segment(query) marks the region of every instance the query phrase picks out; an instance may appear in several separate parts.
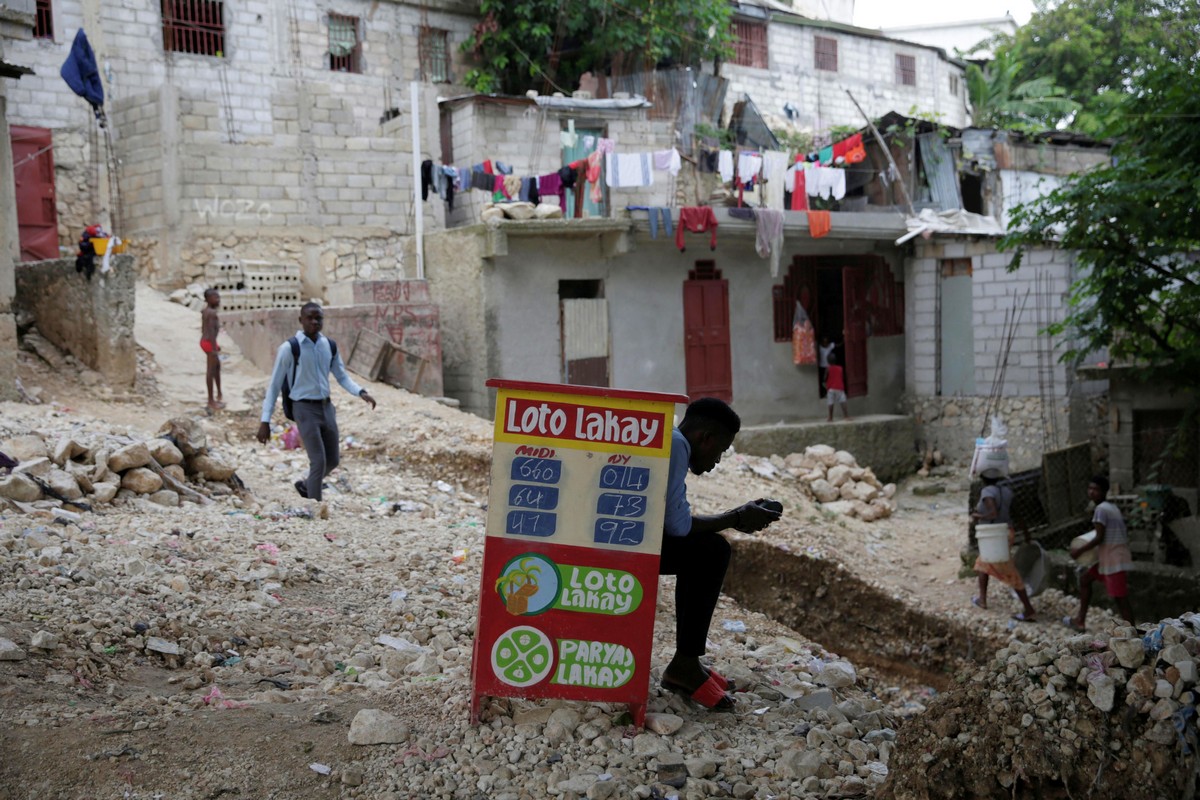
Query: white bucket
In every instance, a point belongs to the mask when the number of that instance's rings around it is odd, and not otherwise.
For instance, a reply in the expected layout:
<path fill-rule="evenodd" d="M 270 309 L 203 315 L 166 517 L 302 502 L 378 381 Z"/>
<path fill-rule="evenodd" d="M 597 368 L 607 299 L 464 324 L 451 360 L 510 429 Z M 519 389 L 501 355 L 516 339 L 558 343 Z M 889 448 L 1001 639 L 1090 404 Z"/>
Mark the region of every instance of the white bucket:
<path fill-rule="evenodd" d="M 1005 562 L 1010 560 L 1009 534 L 1009 526 L 1003 522 L 996 524 L 976 525 L 976 536 L 979 548 L 979 555 L 982 561 L 993 563 Z"/>
<path fill-rule="evenodd" d="M 1097 563 L 1099 558 L 1099 552 L 1098 548 L 1092 548 L 1075 559 L 1078 564 L 1085 567 L 1089 567 Z M 1076 537 L 1070 542 L 1070 549 L 1073 550 L 1078 547 L 1091 543 L 1095 539 L 1096 533 L 1094 530 Z"/>
<path fill-rule="evenodd" d="M 1019 546 L 1013 555 L 1013 563 L 1023 580 L 1028 596 L 1032 598 L 1039 595 L 1046 588 L 1046 579 L 1045 556 L 1043 548 L 1036 541 Z"/>

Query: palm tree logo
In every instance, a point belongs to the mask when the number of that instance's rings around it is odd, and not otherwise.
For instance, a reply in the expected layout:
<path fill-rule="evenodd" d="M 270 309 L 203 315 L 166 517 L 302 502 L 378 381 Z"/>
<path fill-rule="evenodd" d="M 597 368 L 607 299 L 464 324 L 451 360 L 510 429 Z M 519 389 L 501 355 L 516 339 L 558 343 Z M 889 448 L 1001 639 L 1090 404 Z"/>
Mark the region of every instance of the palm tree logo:
<path fill-rule="evenodd" d="M 541 586 L 539 579 L 543 572 L 543 567 L 549 567 L 553 573 L 553 566 L 540 556 L 523 555 L 516 558 L 509 562 L 496 582 L 496 588 L 509 613 L 515 615 L 524 615 L 541 612 L 545 608 L 540 608 L 530 611 L 529 602 L 532 597 L 537 594 Z M 550 594 L 552 604 L 557 587 Z M 550 582 L 556 583 L 555 574 Z"/>

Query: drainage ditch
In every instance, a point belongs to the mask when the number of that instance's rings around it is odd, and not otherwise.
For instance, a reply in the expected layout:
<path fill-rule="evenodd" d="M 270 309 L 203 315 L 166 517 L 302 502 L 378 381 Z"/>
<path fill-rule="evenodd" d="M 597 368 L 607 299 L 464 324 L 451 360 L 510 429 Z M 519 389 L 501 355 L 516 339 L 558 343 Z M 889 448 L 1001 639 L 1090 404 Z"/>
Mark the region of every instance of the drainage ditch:
<path fill-rule="evenodd" d="M 1000 645 L 964 626 L 915 610 L 879 588 L 870 585 L 835 563 L 783 551 L 764 542 L 742 541 L 734 543 L 734 555 L 722 590 L 747 608 L 769 616 L 858 665 L 869 668 L 884 680 L 908 687 L 930 686 L 941 692 L 949 689 L 959 668 L 988 660 Z"/>

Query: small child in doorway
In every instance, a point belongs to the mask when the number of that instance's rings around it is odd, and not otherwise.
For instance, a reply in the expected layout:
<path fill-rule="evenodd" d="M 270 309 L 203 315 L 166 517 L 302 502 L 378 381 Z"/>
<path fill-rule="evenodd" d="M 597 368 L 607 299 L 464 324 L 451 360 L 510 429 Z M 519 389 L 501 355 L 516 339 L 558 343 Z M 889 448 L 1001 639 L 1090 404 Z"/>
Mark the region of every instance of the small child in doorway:
<path fill-rule="evenodd" d="M 204 294 L 206 305 L 202 312 L 202 331 L 200 346 L 206 357 L 206 383 L 208 398 L 207 405 L 210 410 L 218 410 L 225 407 L 221 386 L 219 353 L 220 349 L 217 340 L 220 325 L 217 310 L 220 304 L 220 295 L 216 289 L 208 288 Z M 214 398 L 214 386 L 216 394 Z"/>
<path fill-rule="evenodd" d="M 1103 476 L 1095 476 L 1090 480 L 1087 491 L 1089 497 L 1096 505 L 1093 517 L 1093 523 L 1096 534 L 1092 542 L 1072 549 L 1070 554 L 1072 558 L 1077 558 L 1083 553 L 1094 548 L 1099 548 L 1099 561 L 1084 573 L 1080 581 L 1080 607 L 1077 617 L 1063 617 L 1063 623 L 1076 631 L 1084 631 L 1093 583 L 1102 579 L 1108 596 L 1113 600 L 1122 616 L 1131 625 L 1135 624 L 1128 596 L 1127 573 L 1132 567 L 1132 554 L 1128 544 L 1127 528 L 1119 508 L 1106 499 L 1109 488 L 1109 480 Z"/>
<path fill-rule="evenodd" d="M 827 366 L 825 378 L 826 398 L 828 409 L 828 421 L 833 421 L 835 404 L 840 404 L 845 421 L 851 419 L 848 410 L 848 405 L 845 390 L 844 373 L 842 367 L 838 364 L 836 355 L 832 352 L 827 355 Z"/>
<path fill-rule="evenodd" d="M 826 393 L 826 380 L 828 365 L 828 358 L 833 353 L 836 346 L 827 335 L 822 335 L 819 340 L 818 355 L 818 363 L 820 383 L 820 396 L 824 397 Z"/>

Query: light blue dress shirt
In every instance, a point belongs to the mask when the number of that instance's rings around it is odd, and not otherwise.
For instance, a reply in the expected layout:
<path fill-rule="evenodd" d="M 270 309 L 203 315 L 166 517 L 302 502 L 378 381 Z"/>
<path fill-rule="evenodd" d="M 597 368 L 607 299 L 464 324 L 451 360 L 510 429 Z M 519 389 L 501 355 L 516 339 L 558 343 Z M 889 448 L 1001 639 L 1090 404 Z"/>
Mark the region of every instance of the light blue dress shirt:
<path fill-rule="evenodd" d="M 690 444 L 685 436 L 676 427 L 672 433 L 672 442 L 669 465 L 664 520 L 664 532 L 667 536 L 684 537 L 690 533 L 692 517 L 686 491 L 686 477 L 689 471 L 690 453 Z"/>
<path fill-rule="evenodd" d="M 269 422 L 286 376 L 290 383 L 289 393 L 292 400 L 320 400 L 330 398 L 330 387 L 328 376 L 331 372 L 339 384 L 348 392 L 357 396 L 363 389 L 349 377 L 340 353 L 334 359 L 328 337 L 318 333 L 316 343 L 299 331 L 295 337 L 300 343 L 300 358 L 293 382 L 292 378 L 293 360 L 290 344 L 285 341 L 278 349 L 270 383 L 262 407 L 261 422 Z"/>

